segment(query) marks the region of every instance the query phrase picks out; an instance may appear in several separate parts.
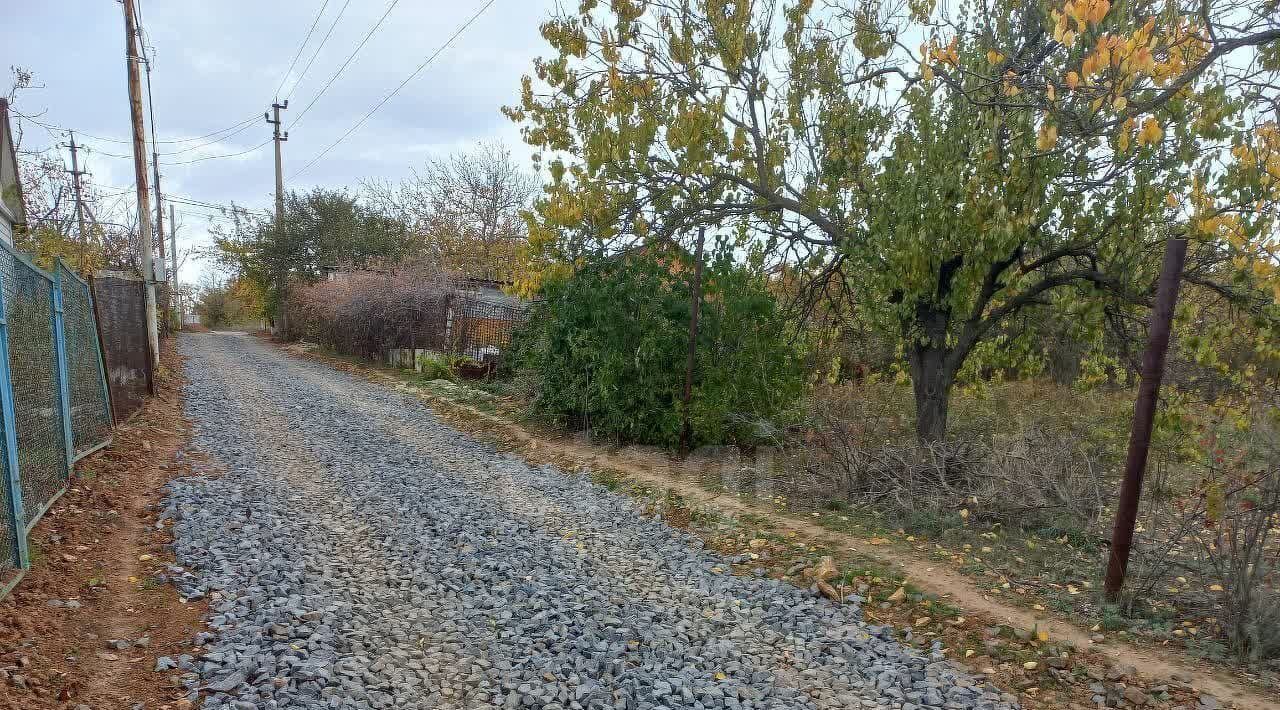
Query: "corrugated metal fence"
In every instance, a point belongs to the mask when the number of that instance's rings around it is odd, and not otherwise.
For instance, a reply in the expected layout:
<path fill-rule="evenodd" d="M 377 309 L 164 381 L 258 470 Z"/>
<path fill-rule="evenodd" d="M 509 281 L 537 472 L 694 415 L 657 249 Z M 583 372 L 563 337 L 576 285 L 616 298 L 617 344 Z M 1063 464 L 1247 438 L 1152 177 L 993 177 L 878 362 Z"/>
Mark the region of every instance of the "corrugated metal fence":
<path fill-rule="evenodd" d="M 112 426 L 111 410 L 90 287 L 59 260 L 52 274 L 41 269 L 7 245 L 0 244 L 0 419 L 0 490 L 0 571 L 27 569 L 30 563 L 25 536 L 66 487 L 73 462 L 109 443 Z M 8 573 L 0 584 L 0 596 L 17 580 Z"/>
<path fill-rule="evenodd" d="M 91 286 L 96 303 L 111 399 L 117 421 L 123 422 L 143 405 L 152 392 L 154 375 L 151 354 L 145 327 L 145 282 L 140 278 L 118 271 L 96 273 Z M 161 298 L 162 289 L 157 285 L 157 301 Z"/>

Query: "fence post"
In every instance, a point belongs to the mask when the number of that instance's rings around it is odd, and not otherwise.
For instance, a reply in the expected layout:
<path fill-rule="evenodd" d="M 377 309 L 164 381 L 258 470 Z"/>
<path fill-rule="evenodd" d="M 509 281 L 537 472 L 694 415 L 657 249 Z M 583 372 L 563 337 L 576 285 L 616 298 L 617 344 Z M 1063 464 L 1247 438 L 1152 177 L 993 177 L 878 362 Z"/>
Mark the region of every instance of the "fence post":
<path fill-rule="evenodd" d="M 17 455 L 16 416 L 13 385 L 10 368 L 10 355 L 7 318 L 3 286 L 3 275 L 0 271 L 0 416 L 3 420 L 3 427 L 5 460 L 0 465 L 4 473 L 4 484 L 8 489 L 12 532 L 18 558 L 15 562 L 19 568 L 26 569 L 30 568 L 30 559 L 27 542 L 24 510 Z"/>
<path fill-rule="evenodd" d="M 72 427 L 64 317 L 62 268 L 55 263 L 53 291 L 53 321 L 54 341 L 59 387 L 60 408 L 63 433 L 65 457 L 65 476 L 69 481 L 75 456 Z"/>

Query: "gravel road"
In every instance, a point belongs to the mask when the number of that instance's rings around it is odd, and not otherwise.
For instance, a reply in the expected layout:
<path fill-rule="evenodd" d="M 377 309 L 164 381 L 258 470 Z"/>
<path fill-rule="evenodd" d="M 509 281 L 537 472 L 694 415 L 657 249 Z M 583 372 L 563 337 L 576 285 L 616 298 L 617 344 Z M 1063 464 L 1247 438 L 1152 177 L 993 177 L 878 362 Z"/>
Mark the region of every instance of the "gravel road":
<path fill-rule="evenodd" d="M 182 335 L 188 379 L 186 412 L 195 424 L 193 447 L 208 454 L 222 474 L 173 482 L 165 514 L 174 520 L 178 564 L 171 577 L 184 595 L 210 599 L 210 630 L 197 638 L 201 656 L 159 659 L 158 669 L 173 664 L 185 671 L 191 699 L 211 708 L 510 708 L 660 710 L 671 708 L 1000 708 L 1017 704 L 946 662 L 899 645 L 892 630 L 865 624 L 855 604 L 838 606 L 787 584 L 720 574 L 729 561 L 703 548 L 698 540 L 645 515 L 630 499 L 557 469 L 532 467 L 441 423 L 424 402 L 283 352 L 248 335 Z"/>

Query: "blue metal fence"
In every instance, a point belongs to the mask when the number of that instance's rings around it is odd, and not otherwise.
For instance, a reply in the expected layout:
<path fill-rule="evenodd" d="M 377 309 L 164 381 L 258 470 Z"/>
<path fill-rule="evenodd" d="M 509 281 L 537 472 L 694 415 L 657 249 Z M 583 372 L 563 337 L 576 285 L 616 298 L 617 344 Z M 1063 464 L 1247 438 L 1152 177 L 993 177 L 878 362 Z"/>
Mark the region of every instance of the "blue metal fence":
<path fill-rule="evenodd" d="M 111 409 L 89 286 L 59 260 L 53 273 L 46 272 L 6 244 L 0 242 L 0 465 L 3 475 L 0 480 L 0 570 L 8 572 L 24 570 L 31 564 L 25 536 L 66 487 L 75 461 L 110 442 Z M 11 573 L 0 579 L 0 596 L 16 581 Z"/>

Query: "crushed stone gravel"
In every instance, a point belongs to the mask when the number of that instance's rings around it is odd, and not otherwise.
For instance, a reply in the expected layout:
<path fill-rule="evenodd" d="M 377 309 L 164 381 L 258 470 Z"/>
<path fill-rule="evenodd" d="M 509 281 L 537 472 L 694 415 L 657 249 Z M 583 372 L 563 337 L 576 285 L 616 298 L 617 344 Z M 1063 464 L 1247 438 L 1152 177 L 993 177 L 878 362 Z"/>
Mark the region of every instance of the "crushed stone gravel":
<path fill-rule="evenodd" d="M 209 631 L 196 636 L 200 655 L 160 659 L 182 671 L 190 701 L 208 708 L 521 708 L 617 710 L 847 708 L 1003 710 L 1017 707 L 1016 700 L 945 661 L 937 644 L 929 655 L 901 645 L 894 629 L 865 624 L 855 601 L 841 606 L 783 582 L 724 574 L 734 561 L 702 548 L 700 540 L 645 514 L 637 502 L 553 467 L 535 467 L 444 425 L 421 400 L 315 363 L 297 360 L 250 336 L 216 333 L 180 336 L 187 379 L 186 412 L 195 425 L 192 446 L 208 453 L 218 471 L 172 482 L 164 514 L 173 521 L 177 562 L 169 576 L 184 596 L 210 600 Z"/>

